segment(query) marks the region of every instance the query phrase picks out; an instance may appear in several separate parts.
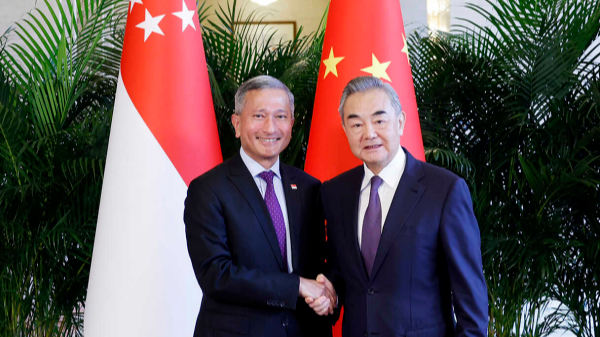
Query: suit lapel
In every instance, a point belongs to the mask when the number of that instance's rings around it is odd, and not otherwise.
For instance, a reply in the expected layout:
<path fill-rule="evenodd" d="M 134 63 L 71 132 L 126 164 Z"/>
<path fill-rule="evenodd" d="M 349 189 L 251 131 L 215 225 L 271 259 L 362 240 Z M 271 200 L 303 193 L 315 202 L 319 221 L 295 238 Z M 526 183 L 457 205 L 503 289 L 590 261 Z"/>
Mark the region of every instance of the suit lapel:
<path fill-rule="evenodd" d="M 352 170 L 350 180 L 348 185 L 348 189 L 343 196 L 343 208 L 341 209 L 348 210 L 343 212 L 344 216 L 344 227 L 347 244 L 354 259 L 358 261 L 357 266 L 360 269 L 359 272 L 365 280 L 368 280 L 368 274 L 363 260 L 358 241 L 358 218 L 360 194 L 360 189 L 364 175 L 364 168 L 362 165 Z"/>
<path fill-rule="evenodd" d="M 285 164 L 281 164 L 280 169 L 286 202 L 286 207 L 287 211 L 291 245 L 288 249 L 292 249 L 292 266 L 294 270 L 297 270 L 299 261 L 299 251 L 300 233 L 301 229 L 299 220 L 301 216 L 300 212 L 302 208 L 302 198 L 299 197 L 300 189 L 293 190 L 291 187 L 292 184 L 296 184 L 296 178 L 292 171 Z"/>
<path fill-rule="evenodd" d="M 392 245 L 400 231 L 405 224 L 407 219 L 425 191 L 425 186 L 418 182 L 424 175 L 421 163 L 417 160 L 406 150 L 406 165 L 402 177 L 394 195 L 391 206 L 386 218 L 371 275 L 371 279 L 374 279 Z"/>
<path fill-rule="evenodd" d="M 238 153 L 230 160 L 231 173 L 229 177 L 232 182 L 237 188 L 250 206 L 259 222 L 268 241 L 272 251 L 282 271 L 285 270 L 279 246 L 277 237 L 268 209 L 252 176 Z"/>

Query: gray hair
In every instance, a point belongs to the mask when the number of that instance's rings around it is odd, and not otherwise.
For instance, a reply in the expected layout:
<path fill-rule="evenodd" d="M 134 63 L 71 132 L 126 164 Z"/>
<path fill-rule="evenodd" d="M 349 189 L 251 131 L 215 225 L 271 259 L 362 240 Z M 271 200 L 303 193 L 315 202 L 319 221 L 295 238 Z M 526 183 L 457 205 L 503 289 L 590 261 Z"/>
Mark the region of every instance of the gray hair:
<path fill-rule="evenodd" d="M 339 112 L 343 123 L 344 117 L 343 109 L 347 99 L 350 95 L 377 89 L 382 90 L 387 94 L 396 113 L 398 116 L 402 111 L 402 107 L 398 96 L 393 87 L 389 84 L 384 82 L 380 79 L 372 76 L 360 76 L 351 80 L 344 88 L 340 101 Z"/>
<path fill-rule="evenodd" d="M 261 75 L 252 78 L 246 81 L 240 86 L 236 92 L 235 97 L 235 114 L 240 115 L 244 108 L 245 104 L 245 100 L 246 94 L 250 91 L 254 90 L 275 89 L 280 89 L 285 91 L 288 96 L 293 120 L 294 116 L 294 96 L 288 87 L 284 83 L 277 79 L 273 77 L 266 75 Z"/>

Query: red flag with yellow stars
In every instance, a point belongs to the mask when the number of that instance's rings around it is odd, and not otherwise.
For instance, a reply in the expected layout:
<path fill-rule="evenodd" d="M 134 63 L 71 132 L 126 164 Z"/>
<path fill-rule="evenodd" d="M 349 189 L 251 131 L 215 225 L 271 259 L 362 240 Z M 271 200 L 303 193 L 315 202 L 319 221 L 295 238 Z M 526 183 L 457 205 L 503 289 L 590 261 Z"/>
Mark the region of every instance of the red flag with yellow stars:
<path fill-rule="evenodd" d="M 403 110 L 406 114 L 406 123 L 400 144 L 418 159 L 424 160 L 424 151 L 404 27 L 401 12 L 399 0 L 355 0 L 351 1 L 331 0 L 328 16 L 313 115 L 305 165 L 306 172 L 321 180 L 327 180 L 362 163 L 352 155 L 346 136 L 341 126 L 341 120 L 338 110 L 340 100 L 343 89 L 350 80 L 358 76 L 371 75 L 391 84 L 398 94 Z"/>

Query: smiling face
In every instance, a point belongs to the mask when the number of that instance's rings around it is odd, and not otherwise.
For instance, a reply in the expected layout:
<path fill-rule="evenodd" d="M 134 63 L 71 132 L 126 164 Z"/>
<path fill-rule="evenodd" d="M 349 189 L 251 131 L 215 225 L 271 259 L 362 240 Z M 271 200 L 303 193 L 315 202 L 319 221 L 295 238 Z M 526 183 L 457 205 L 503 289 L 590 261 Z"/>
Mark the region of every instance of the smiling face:
<path fill-rule="evenodd" d="M 351 150 L 355 156 L 364 162 L 374 174 L 378 174 L 396 155 L 400 147 L 400 137 L 403 133 L 405 118 L 405 112 L 396 113 L 387 94 L 382 89 L 372 89 L 367 91 L 355 93 L 348 96 L 343 108 L 343 127 L 348 139 Z"/>
<path fill-rule="evenodd" d="M 264 89 L 248 91 L 245 96 L 243 110 L 239 115 L 232 114 L 232 123 L 235 129 L 237 138 L 240 138 L 242 147 L 249 156 L 265 168 L 269 168 L 276 162 L 279 155 L 287 146 L 290 142 L 293 123 L 294 121 L 291 110 L 289 97 L 285 91 L 281 89 Z"/>

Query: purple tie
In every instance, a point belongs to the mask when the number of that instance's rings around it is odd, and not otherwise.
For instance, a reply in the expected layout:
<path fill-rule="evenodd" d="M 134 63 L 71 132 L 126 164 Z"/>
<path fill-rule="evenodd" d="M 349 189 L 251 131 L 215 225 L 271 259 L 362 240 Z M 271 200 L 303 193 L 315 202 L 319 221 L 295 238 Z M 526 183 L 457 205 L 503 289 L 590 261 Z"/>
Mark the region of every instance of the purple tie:
<path fill-rule="evenodd" d="M 288 270 L 286 240 L 286 229 L 282 211 L 275 192 L 273 182 L 274 172 L 270 171 L 264 171 L 259 174 L 259 177 L 263 179 L 267 184 L 267 186 L 264 198 L 274 226 L 277 235 L 280 251 L 287 271 Z"/>
<path fill-rule="evenodd" d="M 378 193 L 378 189 L 383 181 L 380 177 L 374 175 L 371 179 L 371 186 L 369 203 L 365 213 L 362 230 L 361 251 L 363 258 L 369 276 L 370 278 L 381 235 L 382 215 L 380 199 Z"/>

